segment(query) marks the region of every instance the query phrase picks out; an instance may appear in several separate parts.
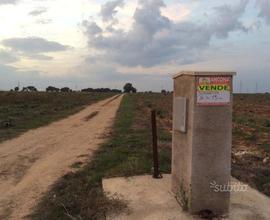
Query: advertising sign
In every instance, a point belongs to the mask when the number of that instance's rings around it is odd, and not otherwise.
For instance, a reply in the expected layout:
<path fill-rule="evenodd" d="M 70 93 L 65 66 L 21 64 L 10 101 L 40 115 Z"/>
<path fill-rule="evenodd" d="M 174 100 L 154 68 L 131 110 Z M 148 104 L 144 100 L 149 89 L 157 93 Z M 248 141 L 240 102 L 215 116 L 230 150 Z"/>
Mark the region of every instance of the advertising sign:
<path fill-rule="evenodd" d="M 198 105 L 207 106 L 218 106 L 227 105 L 231 103 L 231 89 L 232 91 L 231 84 L 231 77 L 229 76 L 200 76 L 198 77 L 197 78 L 197 103 Z"/>

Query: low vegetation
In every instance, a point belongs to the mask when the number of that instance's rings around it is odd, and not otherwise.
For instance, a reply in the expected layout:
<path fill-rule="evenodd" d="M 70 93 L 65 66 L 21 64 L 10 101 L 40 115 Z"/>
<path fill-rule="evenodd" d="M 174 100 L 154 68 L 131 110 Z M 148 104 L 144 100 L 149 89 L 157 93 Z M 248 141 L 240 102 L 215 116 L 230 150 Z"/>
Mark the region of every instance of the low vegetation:
<path fill-rule="evenodd" d="M 233 132 L 232 166 L 232 175 L 237 178 L 247 183 L 254 188 L 269 196 L 270 196 L 270 94 L 258 94 L 250 95 L 247 94 L 243 95 L 239 95 L 235 96 Z"/>
<path fill-rule="evenodd" d="M 160 155 L 160 169 L 162 173 L 169 173 L 171 164 L 171 144 L 172 110 L 172 94 L 168 93 L 159 94 L 151 93 L 139 93 L 137 94 L 128 94 L 124 97 L 117 115 L 112 132 L 106 135 L 107 139 L 106 143 L 102 145 L 88 164 L 74 164 L 74 171 L 69 173 L 60 179 L 51 189 L 37 206 L 33 215 L 33 219 L 44 220 L 50 219 L 54 220 L 81 219 L 105 219 L 105 213 L 121 211 L 126 208 L 124 203 L 117 199 L 109 199 L 102 193 L 102 178 L 110 177 L 139 175 L 152 173 L 152 154 L 150 113 L 151 109 L 156 109 L 158 125 L 158 139 Z M 235 95 L 233 121 L 232 175 L 236 177 L 269 196 L 270 196 L 270 145 L 270 94 L 263 95 Z"/>
<path fill-rule="evenodd" d="M 37 207 L 36 211 L 33 216 L 33 219 L 42 220 L 52 219 L 53 220 L 84 219 L 105 219 L 105 214 L 111 211 L 115 212 L 120 211 L 125 208 L 125 205 L 116 199 L 112 200 L 106 198 L 102 191 L 102 178 L 107 177 L 124 176 L 128 176 L 151 173 L 152 163 L 152 159 L 150 112 L 151 108 L 163 103 L 163 107 L 159 108 L 159 114 L 158 119 L 160 132 L 159 141 L 160 147 L 161 169 L 162 173 L 166 173 L 170 172 L 170 132 L 162 125 L 161 120 L 164 114 L 169 113 L 165 109 L 166 103 L 170 103 L 166 97 L 161 97 L 158 95 L 129 94 L 124 97 L 119 110 L 117 116 L 112 133 L 108 135 L 108 140 L 95 154 L 94 158 L 91 158 L 91 162 L 82 167 L 76 172 L 71 172 L 58 181 Z M 155 102 L 159 98 L 161 102 Z"/>
<path fill-rule="evenodd" d="M 67 94 L 63 93 L 27 92 L 0 92 L 0 142 L 14 137 L 30 129 L 33 129 L 47 124 L 53 121 L 63 118 L 80 110 L 85 106 L 114 95 L 115 94 L 109 93 L 91 93 L 87 94 L 83 93 L 71 93 Z"/>

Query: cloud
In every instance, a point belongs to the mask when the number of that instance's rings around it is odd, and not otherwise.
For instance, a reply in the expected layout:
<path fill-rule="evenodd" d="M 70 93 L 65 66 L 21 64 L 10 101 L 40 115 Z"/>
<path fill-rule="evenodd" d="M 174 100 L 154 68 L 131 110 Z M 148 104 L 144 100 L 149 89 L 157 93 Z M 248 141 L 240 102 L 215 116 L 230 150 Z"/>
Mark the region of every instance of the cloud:
<path fill-rule="evenodd" d="M 9 52 L 8 52 L 4 50 L 0 50 L 0 64 L 4 64 L 13 63 L 19 60 L 18 58 Z"/>
<path fill-rule="evenodd" d="M 33 53 L 35 54 L 29 53 L 24 53 L 26 54 L 22 54 L 22 56 L 30 59 L 36 60 L 40 60 L 47 61 L 55 59 L 53 57 L 41 54 L 39 54 Z"/>
<path fill-rule="evenodd" d="M 176 3 L 174 4 L 169 5 L 165 8 L 163 8 L 161 9 L 162 15 L 163 15 L 167 17 L 176 22 L 178 22 L 185 19 L 190 15 L 191 11 L 191 9 L 190 8 L 186 6 L 181 3 Z"/>
<path fill-rule="evenodd" d="M 227 38 L 229 33 L 233 31 L 239 30 L 242 31 L 247 32 L 249 29 L 243 25 L 243 24 L 240 20 L 241 17 L 245 11 L 246 8 L 249 1 L 250 0 L 240 0 L 239 4 L 233 5 L 235 6 L 225 5 L 217 7 L 214 8 L 216 12 L 216 16 L 215 21 L 212 26 L 213 30 L 217 36 L 217 37 L 222 38 Z"/>
<path fill-rule="evenodd" d="M 117 29 L 113 26 L 104 30 L 94 21 L 84 21 L 85 33 L 88 38 L 88 44 L 90 48 L 94 48 L 97 52 L 96 57 L 99 59 L 117 63 L 124 66 L 137 66 L 150 67 L 160 65 L 165 63 L 182 64 L 187 64 L 196 62 L 201 60 L 200 54 L 205 48 L 209 47 L 212 38 L 216 36 L 220 38 L 224 38 L 228 37 L 229 33 L 235 31 L 242 31 L 246 32 L 247 28 L 243 25 L 240 19 L 244 12 L 247 2 L 246 0 L 242 0 L 234 6 L 225 5 L 214 8 L 215 13 L 215 17 L 210 19 L 209 23 L 197 23 L 190 21 L 174 21 L 163 15 L 160 9 L 167 7 L 162 0 L 140 0 L 137 8 L 133 17 L 133 23 L 130 30 L 126 31 L 120 28 Z"/>
<path fill-rule="evenodd" d="M 29 15 L 34 16 L 38 16 L 47 12 L 48 9 L 46 8 L 39 8 L 34 10 L 30 12 L 29 11 Z"/>
<path fill-rule="evenodd" d="M 109 63 L 99 62 L 93 63 L 85 63 L 85 65 L 72 69 L 68 79 L 72 82 L 76 82 L 79 83 L 82 87 L 104 87 L 117 88 L 122 89 L 125 83 L 129 82 L 133 83 L 135 87 L 141 91 L 146 91 L 154 89 L 156 91 L 160 91 L 161 85 L 165 86 L 171 83 L 171 78 L 166 75 L 163 75 L 154 71 L 140 72 L 139 75 L 137 71 L 132 72 L 132 70 L 127 73 L 126 71 L 120 71 L 116 66 Z M 81 82 L 77 82 L 79 77 Z M 151 86 L 149 86 L 149 81 L 151 81 Z M 78 79 L 79 72 L 80 74 Z M 76 75 L 73 73 L 77 73 Z"/>
<path fill-rule="evenodd" d="M 270 24 L 270 1 L 268 0 L 257 0 L 256 3 L 256 4 L 259 8 L 260 10 L 259 17 L 263 18 L 263 20 L 264 18 L 266 22 L 269 26 Z"/>
<path fill-rule="evenodd" d="M 55 52 L 59 52 L 67 50 L 71 48 L 71 47 L 52 41 L 49 41 L 45 39 L 37 37 L 31 37 L 27 38 L 14 38 L 6 39 L 2 41 L 2 45 L 4 46 L 13 52 L 18 57 L 26 58 L 34 60 L 51 60 L 54 58 L 53 57 L 42 54 L 44 53 Z"/>
<path fill-rule="evenodd" d="M 13 89 L 16 85 L 17 87 L 18 82 L 21 82 L 21 85 L 25 86 L 34 85 L 35 85 L 35 83 L 42 80 L 42 77 L 40 72 L 36 71 L 21 71 L 18 69 L 14 67 L 6 65 L 0 64 L 0 90 L 8 90 Z"/>
<path fill-rule="evenodd" d="M 13 38 L 7 39 L 2 41 L 2 44 L 6 47 L 10 48 L 16 51 L 19 51 L 27 53 L 34 53 L 53 52 L 64 51 L 70 48 L 69 46 L 63 45 L 57 42 L 51 41 L 49 41 L 45 39 L 37 37 L 30 37 L 28 38 Z"/>
<path fill-rule="evenodd" d="M 102 33 L 102 29 L 94 22 L 89 22 L 85 20 L 85 22 L 84 20 L 82 24 L 86 29 L 86 34 L 89 36 L 96 35 Z"/>
<path fill-rule="evenodd" d="M 116 1 L 111 1 L 107 2 L 103 5 L 102 5 L 101 9 L 100 14 L 103 20 L 104 21 L 108 21 L 112 20 L 114 16 L 117 12 L 116 8 L 118 7 L 122 7 L 124 2 L 124 0 L 114 0 Z"/>
<path fill-rule="evenodd" d="M 52 23 L 52 19 L 40 19 L 36 21 L 36 23 L 41 24 L 48 24 Z"/>
<path fill-rule="evenodd" d="M 16 4 L 19 0 L 1 0 L 0 3 L 0 5 L 12 4 Z"/>

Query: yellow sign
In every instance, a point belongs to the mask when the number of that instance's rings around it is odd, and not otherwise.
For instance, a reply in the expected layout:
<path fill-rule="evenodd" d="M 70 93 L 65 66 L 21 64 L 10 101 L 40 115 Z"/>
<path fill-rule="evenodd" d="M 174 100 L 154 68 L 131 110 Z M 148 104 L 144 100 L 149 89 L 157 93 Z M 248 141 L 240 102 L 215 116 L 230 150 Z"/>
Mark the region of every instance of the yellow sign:
<path fill-rule="evenodd" d="M 230 91 L 230 86 L 228 85 L 199 85 L 198 88 L 199 91 L 215 91 L 213 92 L 220 91 Z"/>
<path fill-rule="evenodd" d="M 200 105 L 215 105 L 213 106 L 228 104 L 231 102 L 231 89 L 232 91 L 231 84 L 231 77 L 229 76 L 199 76 L 197 79 L 197 104 Z"/>

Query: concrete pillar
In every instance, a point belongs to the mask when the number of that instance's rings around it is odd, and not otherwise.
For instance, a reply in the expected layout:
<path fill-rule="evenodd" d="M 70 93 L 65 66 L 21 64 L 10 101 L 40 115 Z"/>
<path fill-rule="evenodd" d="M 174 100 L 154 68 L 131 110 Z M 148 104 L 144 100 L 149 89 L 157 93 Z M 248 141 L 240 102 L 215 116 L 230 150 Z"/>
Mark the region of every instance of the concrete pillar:
<path fill-rule="evenodd" d="M 232 131 L 232 77 L 237 73 L 231 72 L 191 72 L 185 71 L 174 76 L 174 102 L 173 125 L 172 167 L 172 189 L 175 194 L 178 201 L 183 208 L 194 214 L 204 210 L 209 210 L 216 214 L 221 215 L 228 213 L 229 209 L 230 197 L 230 192 L 216 192 L 219 187 L 225 187 L 229 184 L 231 171 L 231 153 Z"/>

